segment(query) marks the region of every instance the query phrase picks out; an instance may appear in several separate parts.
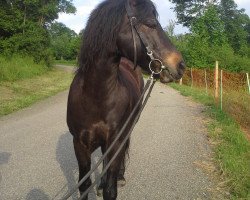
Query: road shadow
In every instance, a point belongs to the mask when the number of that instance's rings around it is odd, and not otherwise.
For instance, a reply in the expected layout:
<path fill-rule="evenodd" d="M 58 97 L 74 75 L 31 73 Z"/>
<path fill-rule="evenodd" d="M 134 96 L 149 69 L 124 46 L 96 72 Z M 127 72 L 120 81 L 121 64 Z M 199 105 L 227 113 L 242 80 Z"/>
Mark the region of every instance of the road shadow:
<path fill-rule="evenodd" d="M 76 175 L 78 171 L 78 167 L 77 162 L 74 151 L 73 144 L 73 140 L 72 135 L 68 132 L 66 132 L 60 136 L 58 142 L 57 141 L 56 155 L 56 159 L 59 164 L 62 171 L 65 177 L 66 178 L 68 191 L 72 190 L 75 185 L 77 184 Z M 78 191 L 76 191 L 72 196 L 72 198 L 73 200 L 78 199 Z"/>
<path fill-rule="evenodd" d="M 45 193 L 45 192 L 40 189 L 34 188 L 36 189 L 32 189 L 28 194 L 27 193 L 26 200 L 50 200 L 49 196 L 46 194 Z"/>
<path fill-rule="evenodd" d="M 11 153 L 7 152 L 0 152 L 0 165 L 8 163 L 9 159 L 11 155 Z"/>
<path fill-rule="evenodd" d="M 60 195 L 61 197 L 61 193 L 67 193 L 67 190 L 71 191 L 77 183 L 78 181 L 78 166 L 74 151 L 73 143 L 73 139 L 72 135 L 68 132 L 66 132 L 60 136 L 57 143 L 56 154 L 56 159 L 59 164 L 62 171 L 65 177 L 67 182 L 65 186 L 60 190 L 56 196 L 56 198 Z M 92 154 L 91 158 L 92 162 L 92 166 L 97 162 L 100 157 L 100 149 L 98 149 Z M 88 197 L 89 200 L 97 200 L 96 194 L 94 190 L 92 189 L 89 194 Z M 78 190 L 72 195 L 71 199 L 75 200 L 79 198 Z M 92 177 L 93 181 L 99 174 L 98 170 L 97 169 Z"/>
<path fill-rule="evenodd" d="M 12 153 L 7 152 L 0 152 L 0 165 L 7 164 L 10 158 L 11 154 Z M 2 175 L 0 170 L 0 184 L 2 180 Z"/>

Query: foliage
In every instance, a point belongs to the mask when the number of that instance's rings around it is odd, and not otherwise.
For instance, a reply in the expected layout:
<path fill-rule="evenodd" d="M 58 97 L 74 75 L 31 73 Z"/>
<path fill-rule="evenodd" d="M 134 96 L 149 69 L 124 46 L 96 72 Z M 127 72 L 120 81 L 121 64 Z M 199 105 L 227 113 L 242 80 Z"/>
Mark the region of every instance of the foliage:
<path fill-rule="evenodd" d="M 5 81 L 14 81 L 33 77 L 34 76 L 40 75 L 48 71 L 50 69 L 44 65 L 46 64 L 40 63 L 38 64 L 34 62 L 34 61 L 31 57 L 25 56 L 26 57 L 22 57 L 19 55 L 14 55 L 10 58 L 8 58 L 1 56 L 0 57 L 0 82 Z"/>
<path fill-rule="evenodd" d="M 180 91 L 184 96 L 190 96 L 197 101 L 202 103 L 208 106 L 207 113 L 211 119 L 208 125 L 209 135 L 215 145 L 214 148 L 216 154 L 216 158 L 220 167 L 222 174 L 226 176 L 226 181 L 231 193 L 235 199 L 249 199 L 250 195 L 249 191 L 250 185 L 250 170 L 249 166 L 250 144 L 240 129 L 239 125 L 229 116 L 217 108 L 214 103 L 213 97 L 208 95 L 204 92 L 197 88 L 193 88 L 183 85 L 171 84 L 171 86 Z"/>
<path fill-rule="evenodd" d="M 74 13 L 76 10 L 72 3 L 72 0 L 51 0 L 47 1 L 41 0 L 2 0 L 0 8 L 0 54 L 10 57 L 15 53 L 27 55 L 31 55 L 37 63 L 43 60 L 46 61 L 47 65 L 51 65 L 51 59 L 50 42 L 48 33 L 47 28 L 50 23 L 58 17 L 58 13 L 62 12 L 69 13 Z"/>
<path fill-rule="evenodd" d="M 214 4 L 218 1 L 216 0 L 209 0 L 211 1 L 205 0 L 170 0 L 170 2 L 171 2 L 175 5 L 174 10 L 175 11 L 177 15 L 178 23 L 182 24 L 187 27 L 190 27 L 193 22 L 202 15 L 206 7 L 206 5 L 209 1 L 210 4 Z"/>
<path fill-rule="evenodd" d="M 211 65 L 214 61 L 217 53 L 214 49 L 218 49 L 226 45 L 226 38 L 224 33 L 224 29 L 223 22 L 220 20 L 215 7 L 212 5 L 208 7 L 203 16 L 202 16 L 192 23 L 191 28 L 192 34 L 189 38 L 188 44 L 189 48 L 189 51 L 187 56 L 188 64 L 192 66 L 207 66 Z M 209 50 L 213 48 L 213 51 Z"/>
<path fill-rule="evenodd" d="M 78 52 L 79 47 L 80 49 L 80 42 L 81 36 L 76 34 L 75 32 L 64 25 L 64 24 L 56 22 L 49 27 L 49 31 L 51 39 L 51 43 L 53 54 L 57 61 L 58 60 L 72 60 L 76 59 Z"/>
<path fill-rule="evenodd" d="M 234 0 L 221 0 L 220 6 L 219 7 L 219 11 L 222 19 L 225 25 L 225 32 L 227 36 L 230 46 L 234 49 L 235 53 L 237 53 L 241 55 L 247 55 L 247 44 L 250 45 L 250 44 L 247 40 L 248 35 L 250 34 L 250 30 L 248 29 L 247 31 L 246 27 L 250 24 L 250 19 L 248 15 L 244 13 L 245 9 L 238 10 Z"/>
<path fill-rule="evenodd" d="M 210 47 L 213 46 L 220 46 L 226 44 L 227 41 L 225 33 L 224 24 L 222 20 L 220 20 L 219 16 L 218 11 L 215 6 L 211 5 L 209 5 L 206 9 L 203 15 L 196 20 L 196 21 L 192 23 L 191 28 L 191 30 L 195 36 L 197 35 L 201 37 L 201 38 L 205 38 L 203 42 L 207 43 Z"/>
<path fill-rule="evenodd" d="M 171 1 L 176 4 L 175 11 L 180 12 L 182 8 L 186 11 L 179 14 L 188 16 L 185 18 L 178 18 L 179 21 L 190 28 L 190 33 L 183 35 L 171 36 L 171 39 L 182 53 L 186 62 L 189 67 L 193 67 L 204 68 L 213 67 L 216 60 L 220 61 L 220 67 L 227 70 L 239 72 L 242 71 L 250 72 L 250 45 L 248 36 L 250 36 L 250 32 L 249 17 L 244 12 L 244 10 L 237 10 L 237 6 L 233 0 L 227 1 L 228 0 L 214 1 L 205 1 L 201 0 L 197 1 L 181 1 Z M 192 13 L 199 4 L 202 8 L 202 12 L 196 13 Z M 190 15 L 194 17 L 188 21 Z M 183 7 L 184 5 L 188 5 L 188 7 Z M 189 6 L 191 10 L 188 10 Z"/>
<path fill-rule="evenodd" d="M 164 29 L 165 31 L 172 40 L 174 37 L 174 31 L 176 23 L 174 20 L 170 20 L 169 23 L 169 25 Z"/>

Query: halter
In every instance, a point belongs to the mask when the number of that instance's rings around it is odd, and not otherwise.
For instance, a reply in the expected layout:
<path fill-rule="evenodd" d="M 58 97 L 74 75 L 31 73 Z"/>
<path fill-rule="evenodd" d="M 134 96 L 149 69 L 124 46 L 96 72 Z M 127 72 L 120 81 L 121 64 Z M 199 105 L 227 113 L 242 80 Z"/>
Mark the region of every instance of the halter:
<path fill-rule="evenodd" d="M 137 26 L 138 25 L 137 20 L 137 18 L 135 17 L 128 0 L 127 1 L 125 6 L 127 15 L 129 19 L 132 32 L 133 41 L 134 47 L 134 69 L 136 69 L 137 63 L 137 55 L 136 38 L 136 34 L 137 34 L 145 48 L 146 48 L 147 54 L 150 58 L 151 60 L 149 64 L 149 68 L 152 74 L 152 76 L 155 74 L 159 74 L 163 71 L 161 70 L 167 69 L 163 64 L 161 60 L 154 58 L 153 53 L 154 52 L 150 49 L 148 40 L 146 38 L 144 33 L 140 31 L 139 30 Z M 151 66 L 153 62 L 157 62 L 160 63 L 161 67 L 161 68 L 160 72 L 155 72 L 151 67 Z"/>

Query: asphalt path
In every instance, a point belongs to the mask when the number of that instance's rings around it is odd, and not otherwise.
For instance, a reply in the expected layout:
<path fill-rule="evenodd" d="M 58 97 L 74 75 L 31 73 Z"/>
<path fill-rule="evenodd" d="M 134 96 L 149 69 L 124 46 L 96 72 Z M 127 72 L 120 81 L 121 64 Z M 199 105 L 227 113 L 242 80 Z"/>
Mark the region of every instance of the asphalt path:
<path fill-rule="evenodd" d="M 197 199 L 212 199 L 210 192 L 213 184 L 205 170 L 200 167 L 199 163 L 203 163 L 210 159 L 211 152 L 208 143 L 203 113 L 204 107 L 191 101 L 166 85 L 156 83 L 150 98 L 132 134 L 129 158 L 127 164 L 127 170 L 125 175 L 127 182 L 126 186 L 118 190 L 118 200 L 132 200 Z M 66 114 L 67 91 L 65 91 L 13 114 L 0 118 L 0 200 L 15 200 L 19 199 L 34 200 L 59 199 L 77 183 L 78 169 L 72 144 L 72 137 L 68 131 L 65 118 Z M 93 164 L 101 157 L 99 148 L 92 156 Z M 95 189 L 89 195 L 89 199 L 94 200 L 102 199 L 95 196 Z M 79 193 L 75 193 L 71 199 L 77 199 Z M 100 173 L 100 169 L 91 177 L 93 178 Z"/>

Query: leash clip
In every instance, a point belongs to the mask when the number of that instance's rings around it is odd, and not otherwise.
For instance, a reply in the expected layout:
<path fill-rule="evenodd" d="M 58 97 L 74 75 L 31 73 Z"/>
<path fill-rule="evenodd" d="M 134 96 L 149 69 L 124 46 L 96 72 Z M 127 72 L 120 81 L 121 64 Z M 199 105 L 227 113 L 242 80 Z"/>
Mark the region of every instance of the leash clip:
<path fill-rule="evenodd" d="M 152 51 L 148 51 L 147 54 L 150 58 L 151 60 L 155 60 L 154 55 L 153 57 L 153 52 Z M 148 48 L 147 47 L 147 49 L 148 49 Z"/>
<path fill-rule="evenodd" d="M 154 78 L 154 72 L 152 72 L 150 78 L 152 81 Z"/>

